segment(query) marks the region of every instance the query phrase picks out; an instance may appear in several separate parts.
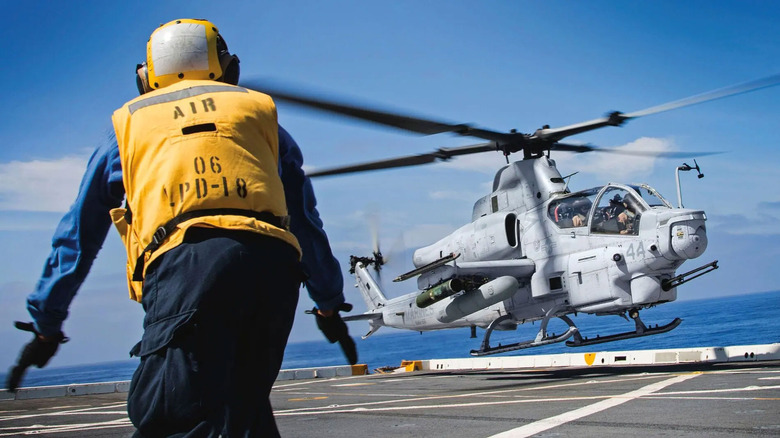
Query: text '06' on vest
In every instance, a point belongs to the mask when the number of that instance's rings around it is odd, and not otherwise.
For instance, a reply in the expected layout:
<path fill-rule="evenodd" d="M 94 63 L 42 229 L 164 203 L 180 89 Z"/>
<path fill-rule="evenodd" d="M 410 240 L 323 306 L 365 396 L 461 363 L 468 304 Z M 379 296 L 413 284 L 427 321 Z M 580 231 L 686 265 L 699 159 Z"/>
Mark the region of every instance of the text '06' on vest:
<path fill-rule="evenodd" d="M 300 250 L 296 238 L 283 226 L 258 219 L 252 212 L 282 218 L 287 216 L 283 187 L 278 172 L 278 129 L 275 105 L 269 96 L 240 87 L 208 81 L 182 81 L 168 87 L 145 94 L 127 103 L 112 115 L 120 153 L 128 207 L 132 212 L 132 224 L 127 223 L 123 212 L 117 211 L 111 214 L 128 251 L 128 276 L 131 298 L 140 300 L 142 282 L 132 280 L 138 259 L 147 266 L 156 257 L 181 243 L 185 230 L 191 226 L 204 226 L 251 231 L 282 239 Z M 154 240 L 155 232 L 186 212 L 193 216 L 169 230 L 155 251 L 144 251 Z M 219 211 L 219 209 L 250 212 L 245 215 L 204 215 L 191 213 L 197 211 Z"/>

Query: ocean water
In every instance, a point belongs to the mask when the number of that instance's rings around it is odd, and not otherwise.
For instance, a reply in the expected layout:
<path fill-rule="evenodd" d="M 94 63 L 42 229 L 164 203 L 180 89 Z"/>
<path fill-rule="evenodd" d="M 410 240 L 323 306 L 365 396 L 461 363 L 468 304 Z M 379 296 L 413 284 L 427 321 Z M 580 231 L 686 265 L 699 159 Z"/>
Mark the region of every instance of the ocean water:
<path fill-rule="evenodd" d="M 763 344 L 780 343 L 780 291 L 668 303 L 655 308 L 643 310 L 640 316 L 647 326 L 663 325 L 678 317 L 684 319 L 680 326 L 668 333 L 584 347 L 570 348 L 561 343 L 505 353 L 501 355 L 528 355 L 607 351 Z M 363 341 L 359 337 L 369 329 L 366 323 L 352 322 L 349 328 L 358 345 L 359 363 L 367 364 L 370 372 L 378 368 L 399 366 L 402 360 L 413 360 L 470 357 L 470 350 L 479 348 L 485 330 L 478 329 L 476 339 L 470 339 L 470 330 L 466 328 L 419 333 L 383 328 Z M 29 370 L 22 386 L 38 386 L 130 380 L 138 360 L 121 361 Z M 345 365 L 346 361 L 337 345 L 329 344 L 324 340 L 288 344 L 282 369 L 338 365 Z M 585 337 L 592 337 L 634 330 L 634 324 L 617 316 L 605 316 L 579 315 L 573 319 Z M 528 323 L 511 332 L 492 332 L 491 345 L 512 343 L 533 338 L 540 325 Z M 548 331 L 562 333 L 567 325 L 555 319 L 548 326 Z M 6 375 L 3 371 L 0 375 L 0 381 L 5 382 Z"/>

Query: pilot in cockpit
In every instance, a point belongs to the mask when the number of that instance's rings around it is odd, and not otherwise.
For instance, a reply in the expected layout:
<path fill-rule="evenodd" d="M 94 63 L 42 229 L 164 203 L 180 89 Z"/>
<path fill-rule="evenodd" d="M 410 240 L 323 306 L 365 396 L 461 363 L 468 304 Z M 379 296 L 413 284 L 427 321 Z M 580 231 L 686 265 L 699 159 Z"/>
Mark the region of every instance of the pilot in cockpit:
<path fill-rule="evenodd" d="M 612 234 L 637 234 L 639 216 L 643 210 L 640 203 L 635 196 L 622 189 L 617 189 L 618 193 L 616 193 L 609 199 L 606 195 L 594 214 L 592 231 L 597 233 Z"/>
<path fill-rule="evenodd" d="M 623 209 L 617 216 L 617 220 L 620 225 L 620 234 L 635 234 L 635 224 L 637 216 L 640 212 L 639 204 L 635 197 L 628 192 L 623 198 L 621 202 Z"/>

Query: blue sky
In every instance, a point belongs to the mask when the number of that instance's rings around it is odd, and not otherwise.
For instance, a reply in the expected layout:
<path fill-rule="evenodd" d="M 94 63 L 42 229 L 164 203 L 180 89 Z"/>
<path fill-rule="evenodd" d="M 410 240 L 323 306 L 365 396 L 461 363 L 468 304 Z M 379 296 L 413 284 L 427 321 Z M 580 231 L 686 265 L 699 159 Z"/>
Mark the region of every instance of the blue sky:
<path fill-rule="evenodd" d="M 413 1 L 155 2 L 144 8 L 132 2 L 77 1 L 6 2 L 1 68 L 0 169 L 0 336 L 4 339 L 0 362 L 10 365 L 27 336 L 12 329 L 11 320 L 28 320 L 23 300 L 34 286 L 50 248 L 51 233 L 73 198 L 90 151 L 108 136 L 112 111 L 137 95 L 132 69 L 145 57 L 145 41 L 157 25 L 179 17 L 212 19 L 241 61 L 242 78 L 265 78 L 326 95 L 446 121 L 471 123 L 491 129 L 530 132 L 545 124 L 560 126 L 596 118 L 611 110 L 633 111 L 698 93 L 780 72 L 780 4 L 768 1 L 544 2 L 516 1 Z M 698 181 L 691 173 L 682 175 L 684 205 L 707 211 L 710 246 L 704 256 L 685 267 L 720 259 L 720 270 L 678 289 L 681 300 L 779 289 L 780 281 L 773 273 L 780 250 L 780 195 L 776 190 L 779 148 L 776 139 L 780 86 L 764 90 L 635 120 L 620 128 L 607 128 L 570 139 L 602 146 L 695 152 L 722 151 L 727 153 L 697 159 L 707 177 Z M 345 270 L 349 254 L 367 254 L 371 244 L 368 217 L 377 216 L 384 250 L 400 252 L 435 241 L 469 221 L 474 200 L 488 193 L 493 174 L 504 162 L 500 154 L 481 154 L 431 166 L 315 180 L 321 215 L 344 270 L 346 296 L 360 310 L 364 306 Z M 121 359 L 141 335 L 142 309 L 126 298 L 122 245 L 112 229 L 93 271 L 75 300 L 64 331 L 73 339 L 52 362 L 53 366 Z M 323 167 L 468 144 L 473 141 L 444 135 L 424 137 L 327 116 L 279 104 L 279 119 L 302 146 L 308 167 Z M 684 161 L 562 154 L 553 155 L 563 175 L 578 171 L 571 188 L 582 189 L 610 182 L 648 182 L 675 203 L 674 169 Z M 304 292 L 292 341 L 321 338 L 302 310 L 313 305 Z M 395 257 L 390 271 L 409 269 L 411 263 Z M 364 323 L 352 323 L 351 330 L 357 336 L 366 330 Z"/>

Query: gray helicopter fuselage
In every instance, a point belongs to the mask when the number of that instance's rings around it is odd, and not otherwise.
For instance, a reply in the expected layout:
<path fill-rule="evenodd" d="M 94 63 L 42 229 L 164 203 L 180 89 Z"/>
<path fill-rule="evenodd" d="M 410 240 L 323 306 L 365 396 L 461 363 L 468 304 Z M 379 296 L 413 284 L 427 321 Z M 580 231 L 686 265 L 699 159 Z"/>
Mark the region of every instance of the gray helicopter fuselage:
<path fill-rule="evenodd" d="M 369 307 L 371 312 L 382 312 L 382 325 L 422 331 L 465 326 L 485 327 L 500 316 L 509 315 L 497 329 L 513 329 L 519 323 L 541 319 L 550 312 L 560 315 L 576 312 L 603 314 L 617 314 L 675 300 L 676 288 L 663 288 L 662 283 L 675 275 L 675 270 L 687 259 L 698 257 L 706 248 L 705 214 L 701 211 L 674 208 L 648 185 L 611 184 L 570 194 L 553 161 L 542 157 L 510 163 L 496 173 L 492 193 L 475 202 L 471 222 L 431 245 L 416 250 L 413 257 L 414 266 L 424 269 L 451 254 L 458 255 L 454 260 L 426 270 L 417 277 L 418 291 L 386 301 L 378 308 Z M 417 295 L 452 278 L 471 279 L 475 286 L 421 308 L 414 303 Z M 359 274 L 370 276 L 364 268 Z"/>

